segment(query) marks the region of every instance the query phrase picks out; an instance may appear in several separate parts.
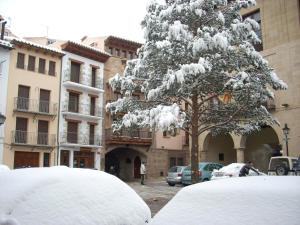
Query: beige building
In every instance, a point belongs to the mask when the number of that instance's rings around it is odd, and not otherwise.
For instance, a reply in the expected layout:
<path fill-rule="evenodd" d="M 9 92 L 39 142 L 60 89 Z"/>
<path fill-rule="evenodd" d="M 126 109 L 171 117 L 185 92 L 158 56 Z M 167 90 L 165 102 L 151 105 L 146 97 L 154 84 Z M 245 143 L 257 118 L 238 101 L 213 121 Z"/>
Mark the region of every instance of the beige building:
<path fill-rule="evenodd" d="M 141 161 L 147 161 L 148 177 L 156 177 L 166 175 L 168 168 L 174 165 L 182 165 L 186 164 L 187 158 L 186 154 L 188 153 L 187 142 L 184 133 L 174 137 L 169 134 L 161 132 L 152 132 L 148 130 L 123 130 L 118 134 L 112 134 L 111 124 L 116 117 L 122 115 L 111 116 L 108 112 L 105 115 L 105 138 L 104 151 L 102 155 L 102 169 L 109 172 L 111 167 L 113 167 L 117 175 L 124 180 L 139 178 L 139 173 Z M 111 101 L 114 101 L 123 96 L 119 91 L 113 91 L 108 84 L 109 79 L 118 73 L 122 75 L 126 65 L 126 61 L 137 57 L 136 53 L 141 44 L 128 40 L 112 36 L 106 37 L 97 37 L 93 38 L 85 37 L 82 40 L 83 43 L 100 49 L 112 54 L 105 64 L 104 74 L 105 94 L 105 104 Z M 132 94 L 135 98 L 142 99 L 142 94 L 138 91 Z"/>
<path fill-rule="evenodd" d="M 262 44 L 255 46 L 275 70 L 279 77 L 287 83 L 289 87 L 287 91 L 279 91 L 275 92 L 275 101 L 267 103 L 267 108 L 278 120 L 281 124 L 281 126 L 263 127 L 261 131 L 247 136 L 221 135 L 213 138 L 209 133 L 202 134 L 199 139 L 200 153 L 200 161 L 213 161 L 225 164 L 233 162 L 243 162 L 249 160 L 254 161 L 254 166 L 264 171 L 267 170 L 269 160 L 271 156 L 280 154 L 287 155 L 287 151 L 285 137 L 282 130 L 286 123 L 290 130 L 288 137 L 288 155 L 296 157 L 300 155 L 300 80 L 300 9 L 298 0 L 257 0 L 257 6 L 241 12 L 244 18 L 251 17 L 261 24 L 261 31 L 257 34 L 261 36 Z"/>
<path fill-rule="evenodd" d="M 10 52 L 10 61 L 7 86 L 6 113 L 3 159 L 3 163 L 7 165 L 11 168 L 51 166 L 56 164 L 57 143 L 58 121 L 59 95 L 59 89 L 61 69 L 61 58 L 64 54 L 56 49 L 47 47 L 30 42 L 23 39 L 13 38 L 9 39 L 14 48 Z"/>

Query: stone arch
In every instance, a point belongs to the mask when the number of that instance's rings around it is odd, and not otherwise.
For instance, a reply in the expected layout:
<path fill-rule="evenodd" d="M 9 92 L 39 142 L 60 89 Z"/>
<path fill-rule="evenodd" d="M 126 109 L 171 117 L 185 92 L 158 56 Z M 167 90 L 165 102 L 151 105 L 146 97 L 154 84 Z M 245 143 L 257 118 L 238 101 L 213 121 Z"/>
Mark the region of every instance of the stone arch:
<path fill-rule="evenodd" d="M 254 132 L 248 135 L 243 136 L 241 139 L 241 146 L 244 147 L 244 157 L 245 161 L 252 161 L 255 167 L 264 172 L 267 172 L 268 166 L 269 161 L 272 156 L 276 156 L 281 154 L 280 152 L 281 148 L 280 145 L 279 136 L 273 127 L 269 126 L 264 126 L 260 131 Z"/>
<path fill-rule="evenodd" d="M 225 165 L 229 164 L 233 162 L 236 162 L 236 151 L 235 151 L 233 138 L 231 134 L 222 134 L 215 136 L 214 136 L 210 133 L 208 133 L 205 138 L 203 144 L 203 149 L 206 154 L 205 160 L 207 161 L 218 162 Z"/>
<path fill-rule="evenodd" d="M 134 163 L 135 158 L 138 157 L 142 161 L 147 161 L 147 155 L 140 149 L 131 148 L 122 146 L 121 146 L 110 149 L 108 150 L 110 151 L 106 151 L 105 156 L 105 171 L 111 173 L 111 169 L 109 168 L 113 167 L 114 169 L 114 175 L 115 175 L 121 179 L 126 181 L 133 180 L 135 177 L 135 170 L 137 170 Z"/>

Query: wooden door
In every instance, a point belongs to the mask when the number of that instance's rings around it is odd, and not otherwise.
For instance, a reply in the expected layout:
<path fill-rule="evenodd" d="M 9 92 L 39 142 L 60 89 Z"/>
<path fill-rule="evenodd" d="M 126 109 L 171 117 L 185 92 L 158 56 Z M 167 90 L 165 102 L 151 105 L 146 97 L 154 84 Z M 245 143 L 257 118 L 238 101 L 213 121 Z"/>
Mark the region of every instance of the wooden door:
<path fill-rule="evenodd" d="M 50 97 L 50 91 L 48 90 L 41 89 L 40 92 L 39 110 L 39 112 L 48 113 L 49 113 L 49 109 Z"/>
<path fill-rule="evenodd" d="M 77 143 L 78 141 L 78 123 L 74 122 L 68 122 L 67 135 L 67 142 L 72 143 Z"/>
<path fill-rule="evenodd" d="M 38 138 L 37 140 L 38 144 L 43 145 L 48 145 L 48 121 L 40 120 L 38 122 Z"/>
<path fill-rule="evenodd" d="M 17 117 L 16 120 L 16 126 L 15 139 L 15 143 L 27 143 L 27 123 L 28 119 L 26 118 Z"/>
<path fill-rule="evenodd" d="M 26 152 L 16 151 L 14 157 L 14 168 L 17 169 L 15 168 L 33 167 L 39 167 L 39 153 L 37 152 Z"/>
<path fill-rule="evenodd" d="M 69 166 L 70 151 L 66 150 L 61 150 L 60 155 L 60 165 L 68 166 L 69 168 L 70 164 Z"/>
<path fill-rule="evenodd" d="M 91 150 L 86 151 L 87 150 L 83 151 L 74 151 L 74 162 L 73 167 L 78 168 L 94 168 L 94 152 L 89 151 Z"/>
<path fill-rule="evenodd" d="M 134 178 L 140 178 L 140 172 L 141 160 L 139 156 L 136 156 L 134 160 Z"/>
<path fill-rule="evenodd" d="M 25 86 L 21 85 L 19 85 L 18 90 L 18 96 L 17 105 L 17 109 L 22 110 L 29 110 L 29 97 L 30 87 Z"/>

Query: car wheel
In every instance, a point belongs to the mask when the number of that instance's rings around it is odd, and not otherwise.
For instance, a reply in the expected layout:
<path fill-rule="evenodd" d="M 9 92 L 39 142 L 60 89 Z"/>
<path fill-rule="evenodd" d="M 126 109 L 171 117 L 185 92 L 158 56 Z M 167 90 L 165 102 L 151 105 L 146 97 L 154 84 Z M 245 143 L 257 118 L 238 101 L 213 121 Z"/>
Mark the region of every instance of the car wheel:
<path fill-rule="evenodd" d="M 207 178 L 203 179 L 202 183 L 203 182 L 210 181 L 208 180 L 210 179 Z"/>
<path fill-rule="evenodd" d="M 288 174 L 288 170 L 285 166 L 281 165 L 281 166 L 276 167 L 276 174 L 280 176 L 287 175 Z"/>
<path fill-rule="evenodd" d="M 169 186 L 175 186 L 175 184 L 173 183 L 168 183 Z"/>

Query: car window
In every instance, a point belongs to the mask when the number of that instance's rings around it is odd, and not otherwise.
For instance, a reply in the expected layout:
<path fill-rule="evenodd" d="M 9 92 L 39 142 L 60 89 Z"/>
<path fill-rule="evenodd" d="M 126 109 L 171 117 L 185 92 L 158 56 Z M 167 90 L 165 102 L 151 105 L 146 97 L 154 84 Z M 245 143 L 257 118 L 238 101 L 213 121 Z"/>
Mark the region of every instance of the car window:
<path fill-rule="evenodd" d="M 214 164 L 207 164 L 204 168 L 204 170 L 209 171 L 213 171 L 214 167 Z"/>
<path fill-rule="evenodd" d="M 171 167 L 169 170 L 169 172 L 177 172 L 177 167 L 175 166 L 176 167 Z"/>
<path fill-rule="evenodd" d="M 215 169 L 219 170 L 219 169 L 223 167 L 223 166 L 219 164 L 215 164 Z"/>
<path fill-rule="evenodd" d="M 289 168 L 289 162 L 287 158 L 273 158 L 271 162 L 269 170 L 276 170 L 277 167 L 282 166 L 287 168 L 288 170 Z"/>

